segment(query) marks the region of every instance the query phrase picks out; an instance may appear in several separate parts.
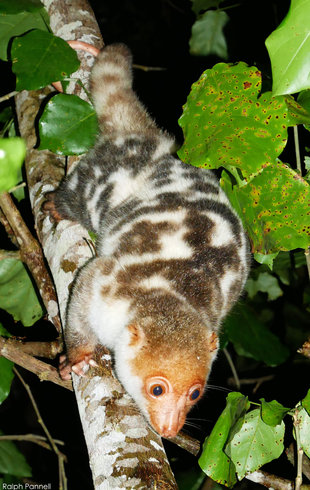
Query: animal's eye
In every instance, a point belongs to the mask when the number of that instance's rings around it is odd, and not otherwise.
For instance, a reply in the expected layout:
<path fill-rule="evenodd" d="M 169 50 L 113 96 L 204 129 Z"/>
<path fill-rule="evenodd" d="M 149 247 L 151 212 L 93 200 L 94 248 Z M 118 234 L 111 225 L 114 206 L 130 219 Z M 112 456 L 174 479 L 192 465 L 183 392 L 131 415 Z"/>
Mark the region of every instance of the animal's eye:
<path fill-rule="evenodd" d="M 161 395 L 162 394 L 164 390 L 163 390 L 162 386 L 158 385 L 157 385 L 153 387 L 152 387 L 151 391 L 153 395 L 157 397 Z"/>
<path fill-rule="evenodd" d="M 146 391 L 149 396 L 153 398 L 158 398 L 172 390 L 171 386 L 167 378 L 166 378 L 162 376 L 155 376 L 147 379 L 145 385 Z"/>
<path fill-rule="evenodd" d="M 202 390 L 202 385 L 200 384 L 194 384 L 189 391 L 188 396 L 190 401 L 192 402 L 196 401 L 200 397 Z"/>
<path fill-rule="evenodd" d="M 194 401 L 195 400 L 200 396 L 200 390 L 198 389 L 196 389 L 191 393 L 190 398 L 190 399 Z"/>

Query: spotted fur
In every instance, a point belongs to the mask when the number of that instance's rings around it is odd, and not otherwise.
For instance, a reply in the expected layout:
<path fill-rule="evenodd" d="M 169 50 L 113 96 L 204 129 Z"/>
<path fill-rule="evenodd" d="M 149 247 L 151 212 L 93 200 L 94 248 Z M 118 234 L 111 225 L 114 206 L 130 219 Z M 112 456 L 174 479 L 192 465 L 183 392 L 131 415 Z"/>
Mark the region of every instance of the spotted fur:
<path fill-rule="evenodd" d="M 55 209 L 62 217 L 78 221 L 98 235 L 97 247 L 98 257 L 91 260 L 78 276 L 69 306 L 66 333 L 69 365 L 77 365 L 90 355 L 98 341 L 114 351 L 116 373 L 127 390 L 135 399 L 143 412 L 157 430 L 168 436 L 177 431 L 164 431 L 155 420 L 163 409 L 161 405 L 154 406 L 147 398 L 143 386 L 151 371 L 158 375 L 172 377 L 173 390 L 179 394 L 198 379 L 204 387 L 217 348 L 216 335 L 222 320 L 240 295 L 248 273 L 248 254 L 246 240 L 240 221 L 212 172 L 185 165 L 173 156 L 174 142 L 170 136 L 158 129 L 132 90 L 131 57 L 129 50 L 122 44 L 108 46 L 100 53 L 92 71 L 91 83 L 93 100 L 98 116 L 101 132 L 96 145 L 81 161 L 76 168 L 62 183 L 54 197 Z M 179 416 L 177 427 L 181 426 L 184 417 Z M 187 401 L 184 413 L 190 408 Z"/>

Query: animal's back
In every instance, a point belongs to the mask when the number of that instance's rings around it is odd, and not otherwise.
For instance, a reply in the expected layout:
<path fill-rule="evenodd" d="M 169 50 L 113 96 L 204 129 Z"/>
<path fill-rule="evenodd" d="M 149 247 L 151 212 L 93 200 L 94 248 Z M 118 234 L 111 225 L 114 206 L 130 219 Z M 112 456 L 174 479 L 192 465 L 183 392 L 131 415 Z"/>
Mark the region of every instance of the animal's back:
<path fill-rule="evenodd" d="M 101 130 L 97 144 L 62 183 L 54 198 L 57 211 L 64 217 L 80 221 L 87 228 L 98 233 L 97 250 L 99 255 L 77 282 L 69 308 L 69 316 L 75 325 L 74 339 L 68 334 L 68 345 L 76 346 L 77 330 L 82 335 L 84 344 L 95 344 L 95 337 L 115 350 L 116 370 L 125 387 L 147 414 L 148 404 L 142 400 L 138 381 L 134 381 L 124 371 L 135 373 L 139 370 L 141 379 L 150 379 L 149 374 L 144 373 L 146 359 L 158 360 L 163 356 L 162 367 L 166 362 L 163 345 L 175 341 L 174 351 L 183 356 L 180 371 L 185 370 L 184 359 L 197 358 L 203 365 L 197 379 L 207 378 L 213 356 L 203 352 L 216 350 L 213 333 L 218 331 L 221 320 L 239 296 L 247 276 L 248 266 L 248 254 L 246 240 L 241 224 L 212 172 L 198 169 L 184 164 L 173 156 L 174 142 L 166 133 L 158 129 L 131 89 L 131 58 L 128 49 L 122 45 L 112 45 L 103 50 L 95 64 L 92 74 L 92 94 Z M 135 349 L 135 364 L 130 364 L 129 346 Z M 130 331 L 122 342 L 117 341 L 124 329 Z M 83 300 L 83 315 L 76 312 Z M 103 315 L 107 324 L 105 328 L 99 318 Z M 145 351 L 145 345 L 159 353 Z M 123 352 L 123 361 L 119 360 L 118 350 Z M 71 355 L 71 365 L 76 361 L 77 356 Z M 159 423 L 151 422 L 159 432 Z M 91 295 L 95 298 L 86 300 L 86 294 Z M 205 381 L 199 381 L 200 391 Z M 175 433 L 169 429 L 165 435 Z M 180 421 L 175 424 L 179 431 Z M 87 280 L 91 287 L 86 287 Z"/>

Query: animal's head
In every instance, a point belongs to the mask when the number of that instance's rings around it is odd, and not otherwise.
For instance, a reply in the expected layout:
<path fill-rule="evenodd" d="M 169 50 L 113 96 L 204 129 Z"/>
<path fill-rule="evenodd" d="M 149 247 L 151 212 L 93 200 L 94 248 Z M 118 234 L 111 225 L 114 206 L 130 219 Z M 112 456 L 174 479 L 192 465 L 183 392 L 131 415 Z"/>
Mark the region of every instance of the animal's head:
<path fill-rule="evenodd" d="M 174 437 L 181 429 L 185 422 L 187 413 L 199 400 L 203 394 L 212 363 L 216 353 L 218 343 L 216 333 L 208 331 L 205 325 L 199 324 L 192 325 L 184 324 L 177 326 L 170 323 L 162 324 L 159 329 L 158 324 L 154 325 L 153 319 L 146 318 L 139 323 L 131 323 L 126 330 L 126 340 L 116 356 L 116 370 L 119 378 L 127 392 L 131 395 L 154 429 L 163 437 Z"/>

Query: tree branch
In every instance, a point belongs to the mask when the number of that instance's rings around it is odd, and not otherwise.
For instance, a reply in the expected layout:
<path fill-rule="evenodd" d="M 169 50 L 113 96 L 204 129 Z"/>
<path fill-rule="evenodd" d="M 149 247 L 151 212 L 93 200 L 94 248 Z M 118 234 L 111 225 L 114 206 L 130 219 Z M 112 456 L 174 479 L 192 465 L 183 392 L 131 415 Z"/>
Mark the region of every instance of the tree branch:
<path fill-rule="evenodd" d="M 176 484 L 164 451 L 160 437 L 154 433 L 112 373 L 110 357 L 108 351 L 98 353 L 97 361 L 100 367 L 89 369 L 85 377 L 79 377 L 73 374 L 73 383 L 89 455 L 95 489 L 102 488 L 102 483 L 107 488 L 120 487 L 120 480 L 123 487 L 138 488 L 176 488 Z M 46 151 L 38 151 L 33 148 L 36 142 L 34 120 L 43 97 L 51 92 L 49 88 L 43 91 L 23 92 L 16 97 L 16 103 L 20 132 L 27 144 L 26 170 L 30 197 L 34 214 L 36 229 L 52 274 L 57 292 L 61 316 L 64 321 L 70 287 L 77 271 L 91 256 L 91 252 L 84 238 L 89 238 L 87 232 L 80 225 L 67 221 L 62 221 L 55 226 L 42 212 L 41 207 L 44 200 L 44 193 L 56 189 L 64 173 L 65 162 L 63 158 Z M 43 0 L 50 16 L 50 23 L 53 33 L 67 40 L 80 40 L 92 44 L 98 48 L 102 48 L 102 40 L 92 12 L 85 0 Z M 91 54 L 78 51 L 82 65 L 77 75 L 87 88 L 91 62 Z M 79 93 L 84 99 L 86 95 L 79 86 L 71 82 L 69 86 L 69 93 Z"/>
<path fill-rule="evenodd" d="M 42 249 L 37 241 L 30 232 L 24 222 L 9 193 L 5 192 L 0 195 L 0 207 L 7 220 L 10 227 L 14 234 L 20 250 L 21 259 L 27 266 L 33 277 L 40 292 L 43 302 L 51 320 L 59 333 L 61 329 L 60 319 L 58 312 L 57 300 L 54 287 L 45 265 Z"/>
<path fill-rule="evenodd" d="M 21 349 L 14 344 L 11 339 L 5 339 L 2 337 L 0 337 L 0 355 L 10 360 L 16 364 L 32 372 L 38 376 L 41 381 L 50 381 L 59 385 L 67 389 L 72 390 L 72 386 L 71 382 L 65 381 L 60 378 L 59 374 L 57 369 L 50 365 L 41 361 L 26 353 L 21 351 Z"/>

